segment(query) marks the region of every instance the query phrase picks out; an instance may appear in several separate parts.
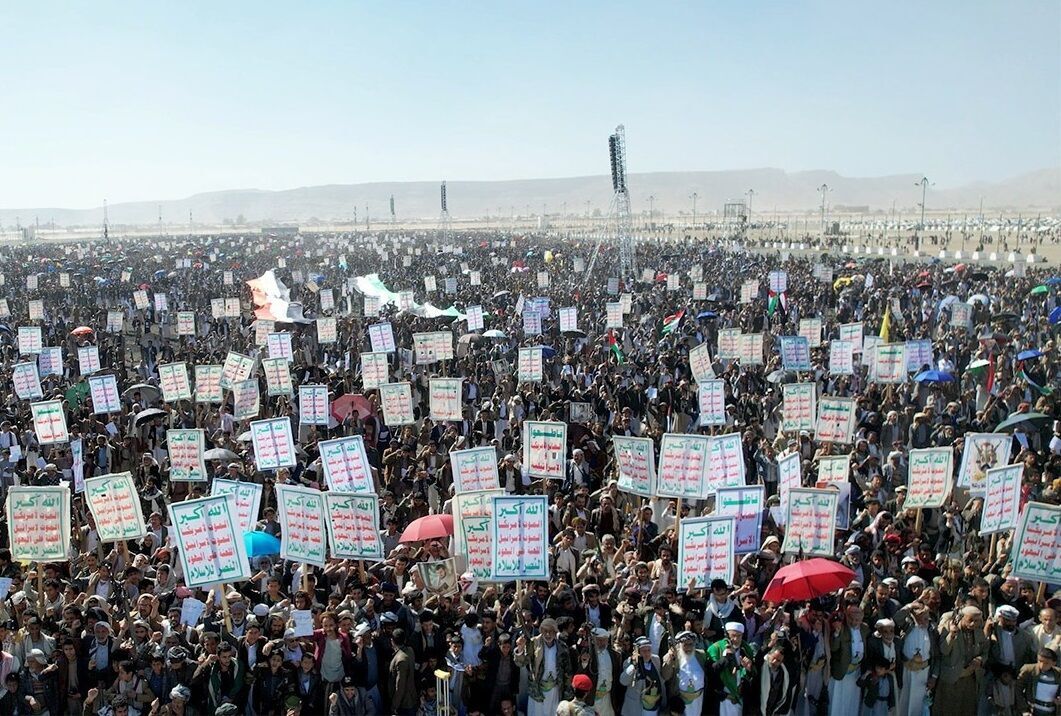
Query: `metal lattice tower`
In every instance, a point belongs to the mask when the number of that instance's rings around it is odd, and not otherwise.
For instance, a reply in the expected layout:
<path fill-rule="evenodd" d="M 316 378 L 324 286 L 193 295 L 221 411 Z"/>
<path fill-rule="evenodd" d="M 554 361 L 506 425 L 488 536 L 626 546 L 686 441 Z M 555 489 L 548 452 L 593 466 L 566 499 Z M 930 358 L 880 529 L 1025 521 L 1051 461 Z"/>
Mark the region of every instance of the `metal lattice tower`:
<path fill-rule="evenodd" d="M 614 236 L 619 252 L 618 276 L 630 281 L 635 278 L 637 270 L 635 241 L 632 232 L 632 223 L 630 199 L 627 182 L 626 147 L 625 129 L 623 125 L 618 125 L 614 134 L 609 136 L 609 147 L 613 196 L 609 212 L 614 222 Z M 593 271 L 603 243 L 610 232 L 605 231 L 595 248 L 587 270 L 587 275 Z"/>
<path fill-rule="evenodd" d="M 446 181 L 442 181 L 440 192 L 441 210 L 439 224 L 439 229 L 443 240 L 448 244 L 451 232 L 451 222 L 448 210 Z"/>

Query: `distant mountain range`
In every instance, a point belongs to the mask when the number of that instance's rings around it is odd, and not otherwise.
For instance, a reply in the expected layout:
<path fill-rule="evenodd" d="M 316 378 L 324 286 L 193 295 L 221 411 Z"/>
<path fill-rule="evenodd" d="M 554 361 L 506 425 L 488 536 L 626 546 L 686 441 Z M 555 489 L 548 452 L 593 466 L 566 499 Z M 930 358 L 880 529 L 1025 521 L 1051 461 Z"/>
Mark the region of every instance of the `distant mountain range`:
<path fill-rule="evenodd" d="M 819 185 L 829 185 L 828 201 L 832 211 L 891 211 L 912 212 L 921 199 L 918 174 L 878 177 L 845 177 L 831 171 L 786 172 L 778 169 L 761 169 L 706 172 L 667 172 L 632 174 L 628 178 L 634 212 L 647 212 L 651 195 L 655 210 L 670 215 L 692 212 L 691 194 L 697 193 L 697 213 L 702 216 L 721 211 L 724 203 L 746 200 L 746 192 L 753 188 L 752 207 L 754 213 L 813 211 L 820 205 Z M 366 206 L 373 220 L 390 220 L 389 201 L 393 195 L 398 220 L 438 218 L 440 211 L 439 182 L 390 182 L 306 187 L 276 191 L 249 189 L 208 192 L 177 200 L 110 204 L 109 219 L 113 225 L 157 225 L 160 205 L 164 222 L 184 226 L 190 211 L 196 224 L 312 222 L 349 222 L 356 212 L 362 222 Z M 582 215 L 596 211 L 607 214 L 612 191 L 610 177 L 603 176 L 501 181 L 447 181 L 449 211 L 454 220 L 493 216 L 552 214 Z M 951 189 L 929 188 L 927 202 L 929 211 L 977 212 L 982 199 L 985 212 L 1004 210 L 1048 213 L 1061 209 L 1061 167 L 1052 167 L 996 182 L 978 182 Z M 87 209 L 42 208 L 0 209 L 0 223 L 10 227 L 18 216 L 23 225 L 52 222 L 62 227 L 95 226 L 102 224 L 102 207 Z"/>

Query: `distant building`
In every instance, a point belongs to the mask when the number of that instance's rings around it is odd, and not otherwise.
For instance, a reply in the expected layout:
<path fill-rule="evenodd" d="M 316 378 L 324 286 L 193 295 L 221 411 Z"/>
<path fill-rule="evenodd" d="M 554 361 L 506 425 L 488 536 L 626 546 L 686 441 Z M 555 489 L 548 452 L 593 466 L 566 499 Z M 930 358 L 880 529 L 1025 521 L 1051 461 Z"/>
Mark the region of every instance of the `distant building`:
<path fill-rule="evenodd" d="M 867 205 L 851 206 L 853 205 L 842 205 L 838 204 L 832 206 L 832 211 L 839 213 L 862 214 L 870 213 L 870 207 Z"/>
<path fill-rule="evenodd" d="M 296 237 L 299 233 L 299 226 L 281 226 L 279 227 L 263 227 L 261 230 L 261 235 L 275 237 Z"/>

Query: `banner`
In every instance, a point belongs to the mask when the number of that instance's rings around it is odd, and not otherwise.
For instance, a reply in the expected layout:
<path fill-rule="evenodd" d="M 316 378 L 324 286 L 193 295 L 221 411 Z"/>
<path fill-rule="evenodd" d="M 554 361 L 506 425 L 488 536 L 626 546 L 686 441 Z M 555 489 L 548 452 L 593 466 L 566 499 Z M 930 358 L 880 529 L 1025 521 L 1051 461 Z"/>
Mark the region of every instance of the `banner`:
<path fill-rule="evenodd" d="M 979 534 L 984 535 L 1006 531 L 1016 527 L 1019 516 L 1024 463 L 1015 464 L 987 470 L 984 499 Z"/>
<path fill-rule="evenodd" d="M 852 352 L 858 354 L 863 352 L 863 322 L 856 322 L 854 323 L 843 324 L 839 326 L 839 339 L 851 342 L 852 346 Z"/>
<path fill-rule="evenodd" d="M 701 343 L 693 348 L 689 353 L 689 364 L 694 380 L 698 384 L 702 382 L 714 379 L 716 375 L 708 348 L 707 343 Z"/>
<path fill-rule="evenodd" d="M 251 421 L 251 433 L 255 462 L 259 470 L 274 470 L 281 467 L 294 467 L 297 463 L 292 432 L 291 422 L 286 418 Z"/>
<path fill-rule="evenodd" d="M 479 580 L 490 580 L 492 575 L 493 543 L 492 516 L 493 512 L 492 497 L 505 495 L 502 489 L 490 489 L 458 493 L 452 498 L 451 507 L 454 523 L 454 554 L 465 559 L 466 563 L 465 568 L 471 571 Z"/>
<path fill-rule="evenodd" d="M 957 301 L 950 304 L 950 320 L 949 325 L 954 328 L 962 328 L 968 331 L 972 326 L 972 308 L 970 304 Z"/>
<path fill-rule="evenodd" d="M 387 425 L 392 427 L 401 425 L 412 424 L 416 422 L 412 402 L 411 385 L 408 381 L 398 383 L 388 383 L 380 386 L 380 401 L 382 406 L 384 421 Z"/>
<path fill-rule="evenodd" d="M 533 336 L 540 335 L 542 331 L 541 315 L 533 311 L 525 311 L 522 316 L 524 334 L 528 336 Z"/>
<path fill-rule="evenodd" d="M 784 293 L 787 289 L 787 272 L 778 270 L 769 272 L 769 288 L 772 293 Z"/>
<path fill-rule="evenodd" d="M 239 298 L 231 297 L 225 299 L 225 318 L 240 318 L 241 308 Z"/>
<path fill-rule="evenodd" d="M 391 353 L 396 351 L 396 346 L 392 326 L 388 321 L 383 323 L 375 324 L 369 326 L 369 333 L 371 348 L 373 352 Z"/>
<path fill-rule="evenodd" d="M 69 436 L 62 401 L 54 400 L 38 402 L 30 404 L 34 428 L 38 442 L 43 445 L 69 442 Z"/>
<path fill-rule="evenodd" d="M 1019 579 L 1023 579 L 1051 584 L 1061 583 L 1061 506 L 1036 502 L 1028 502 L 1022 511 L 1014 536 L 1011 557 L 1012 570 L 1010 575 Z"/>
<path fill-rule="evenodd" d="M 337 343 L 337 322 L 335 317 L 320 317 L 316 319 L 317 341 L 320 345 Z"/>
<path fill-rule="evenodd" d="M 139 494 L 130 472 L 123 472 L 85 479 L 85 499 L 95 523 L 98 536 L 102 543 L 141 539 L 147 534 Z"/>
<path fill-rule="evenodd" d="M 462 398 L 463 378 L 430 378 L 429 383 L 429 409 L 431 419 L 435 421 L 460 421 L 464 420 Z"/>
<path fill-rule="evenodd" d="M 722 579 L 728 584 L 732 582 L 732 571 L 735 563 L 734 526 L 733 517 L 711 517 L 683 518 L 679 527 L 677 564 L 678 568 L 677 587 L 687 589 L 692 581 L 694 589 L 706 589 L 714 579 Z"/>
<path fill-rule="evenodd" d="M 834 533 L 839 493 L 835 490 L 803 488 L 793 488 L 789 491 L 786 512 L 786 522 L 783 552 L 787 554 L 801 554 L 805 556 L 815 556 L 834 557 Z"/>
<path fill-rule="evenodd" d="M 327 551 L 325 494 L 318 490 L 291 484 L 276 484 L 275 488 L 278 508 L 277 513 L 281 526 L 281 559 L 323 567 L 327 560 Z"/>
<path fill-rule="evenodd" d="M 745 475 L 744 452 L 740 433 L 729 433 L 724 435 L 711 437 L 708 464 L 707 485 L 709 494 L 714 494 L 718 488 L 745 485 Z"/>
<path fill-rule="evenodd" d="M 380 537 L 379 510 L 379 498 L 374 494 L 349 494 L 330 491 L 323 494 L 326 508 L 328 546 L 333 559 L 352 559 L 381 560 L 386 558 Z"/>
<path fill-rule="evenodd" d="M 945 503 L 951 491 L 953 470 L 953 449 L 949 447 L 941 448 L 913 449 L 909 452 L 908 463 L 907 495 L 903 505 L 903 509 L 928 508 L 941 508 Z"/>
<path fill-rule="evenodd" d="M 882 343 L 875 346 L 874 355 L 874 361 L 869 377 L 870 381 L 885 384 L 901 384 L 907 379 L 906 362 L 906 343 Z"/>
<path fill-rule="evenodd" d="M 267 393 L 269 397 L 293 395 L 293 385 L 290 370 L 290 363 L 284 358 L 267 358 L 262 361 L 262 369 L 266 379 Z"/>
<path fill-rule="evenodd" d="M 166 433 L 166 442 L 170 465 L 169 476 L 169 481 L 206 482 L 209 477 L 205 464 L 204 456 L 205 446 L 205 431 L 201 429 L 169 429 Z"/>
<path fill-rule="evenodd" d="M 987 470 L 1009 464 L 1011 455 L 1012 436 L 1008 434 L 988 433 L 969 433 L 964 436 L 962 456 L 957 485 L 968 488 L 972 495 L 983 495 L 986 488 Z"/>
<path fill-rule="evenodd" d="M 149 301 L 146 290 L 139 289 L 133 292 L 134 304 L 137 310 L 146 310 L 150 304 Z"/>
<path fill-rule="evenodd" d="M 177 336 L 195 336 L 195 313 L 191 311 L 180 311 L 176 313 L 177 319 Z"/>
<path fill-rule="evenodd" d="M 520 382 L 541 382 L 543 379 L 543 348 L 539 346 L 519 348 L 517 368 L 517 380 Z"/>
<path fill-rule="evenodd" d="M 164 364 L 158 366 L 160 382 L 164 402 L 170 403 L 179 400 L 191 400 L 192 392 L 186 364 L 181 362 Z"/>
<path fill-rule="evenodd" d="M 427 365 L 453 358 L 452 334 L 448 331 L 435 331 L 437 332 L 414 333 L 413 338 L 415 361 L 416 365 Z"/>
<path fill-rule="evenodd" d="M 706 436 L 671 433 L 665 433 L 662 438 L 657 475 L 657 496 L 695 500 L 707 498 L 709 491 L 707 479 L 710 457 L 710 438 Z"/>
<path fill-rule="evenodd" d="M 751 280 L 742 282 L 740 290 L 740 304 L 749 304 L 753 302 L 758 295 L 759 291 L 759 286 L 758 281 Z"/>
<path fill-rule="evenodd" d="M 800 371 L 807 371 L 811 370 L 809 343 L 804 336 L 781 336 L 780 342 L 782 365 L 785 370 Z"/>
<path fill-rule="evenodd" d="M 196 365 L 194 369 L 195 379 L 195 402 L 218 403 L 223 402 L 223 390 L 221 383 L 223 370 L 221 365 Z"/>
<path fill-rule="evenodd" d="M 783 402 L 781 427 L 783 432 L 790 433 L 797 433 L 801 431 L 814 431 L 817 408 L 816 383 L 792 383 L 782 385 Z"/>
<path fill-rule="evenodd" d="M 153 295 L 154 309 L 156 313 L 162 313 L 168 311 L 168 296 L 164 293 L 157 293 Z"/>
<path fill-rule="evenodd" d="M 20 400 L 39 400 L 44 398 L 36 364 L 32 362 L 16 363 L 12 369 L 12 381 L 15 393 Z"/>
<path fill-rule="evenodd" d="M 101 415 L 111 413 L 120 413 L 122 409 L 120 395 L 118 391 L 116 376 L 108 374 L 89 376 L 87 380 L 90 391 L 90 395 L 93 407 L 93 414 Z"/>
<path fill-rule="evenodd" d="M 330 417 L 328 389 L 328 385 L 301 385 L 299 389 L 298 404 L 300 425 L 317 425 L 328 426 Z"/>
<path fill-rule="evenodd" d="M 623 326 L 623 315 L 622 304 L 619 302 L 606 302 L 606 329 L 621 329 Z"/>
<path fill-rule="evenodd" d="M 373 479 L 362 436 L 352 436 L 337 439 L 318 442 L 324 479 L 330 491 L 349 493 L 370 494 L 377 492 Z"/>
<path fill-rule="evenodd" d="M 77 353 L 80 375 L 85 376 L 98 372 L 101 368 L 99 354 L 97 346 L 91 345 L 78 346 Z"/>
<path fill-rule="evenodd" d="M 828 396 L 823 396 L 819 401 L 818 417 L 815 428 L 815 439 L 819 442 L 832 442 L 844 444 L 850 444 L 853 440 L 856 404 L 854 399 Z"/>
<path fill-rule="evenodd" d="M 830 343 L 829 362 L 829 370 L 831 375 L 854 375 L 854 344 L 850 341 L 837 339 L 833 339 Z"/>
<path fill-rule="evenodd" d="M 907 372 L 919 372 L 923 369 L 931 369 L 935 363 L 933 355 L 932 341 L 923 339 L 906 341 L 906 368 Z"/>
<path fill-rule="evenodd" d="M 799 320 L 798 335 L 807 339 L 808 343 L 811 348 L 816 348 L 821 345 L 822 325 L 822 318 L 808 318 Z"/>
<path fill-rule="evenodd" d="M 736 555 L 759 552 L 763 514 L 765 507 L 765 489 L 763 485 L 752 486 L 722 487 L 717 490 L 714 516 L 733 518 L 735 539 L 733 548 Z"/>
<path fill-rule="evenodd" d="M 778 471 L 778 488 L 780 503 L 783 509 L 787 504 L 789 492 L 794 488 L 799 488 L 802 484 L 802 459 L 800 453 L 796 452 L 782 456 L 777 459 Z M 787 513 L 783 515 L 787 520 Z"/>
<path fill-rule="evenodd" d="M 616 435 L 613 438 L 613 449 L 618 472 L 618 487 L 622 491 L 651 498 L 656 495 L 656 483 L 654 445 L 652 438 L 631 437 Z"/>
<path fill-rule="evenodd" d="M 717 357 L 721 360 L 735 360 L 741 357 L 741 330 L 738 328 L 727 328 L 718 330 L 718 348 Z"/>
<path fill-rule="evenodd" d="M 71 493 L 69 487 L 31 487 L 13 486 L 8 489 L 6 508 L 8 519 L 8 534 L 12 560 L 20 562 L 61 562 L 70 561 L 71 511 Z"/>
<path fill-rule="evenodd" d="M 233 383 L 250 379 L 252 377 L 255 365 L 255 360 L 249 356 L 231 351 L 229 351 L 223 364 L 220 385 L 224 389 L 231 389 Z"/>
<path fill-rule="evenodd" d="M 389 382 L 388 354 L 381 352 L 365 352 L 360 354 L 363 388 L 366 390 L 378 388 L 379 386 Z"/>
<path fill-rule="evenodd" d="M 267 334 L 266 339 L 267 352 L 269 358 L 283 358 L 289 361 L 294 361 L 294 356 L 292 342 L 292 335 L 288 332 L 274 332 Z"/>
<path fill-rule="evenodd" d="M 43 346 L 42 329 L 38 326 L 20 326 L 18 329 L 17 341 L 19 354 L 24 355 L 37 354 L 41 353 Z"/>
<path fill-rule="evenodd" d="M 228 494 L 178 502 L 169 504 L 170 523 L 176 532 L 175 542 L 181 546 L 178 552 L 186 585 L 192 588 L 247 580 L 251 575 L 240 521 L 236 515 L 236 499 Z"/>
<path fill-rule="evenodd" d="M 38 368 L 40 377 L 46 377 L 50 375 L 63 376 L 64 372 L 62 347 L 42 347 L 38 356 Z"/>
<path fill-rule="evenodd" d="M 577 329 L 577 308 L 573 307 L 564 307 L 559 309 L 559 324 L 561 333 L 579 330 Z"/>
<path fill-rule="evenodd" d="M 260 397 L 258 381 L 254 379 L 235 382 L 231 387 L 233 399 L 233 418 L 238 421 L 250 420 L 258 416 L 260 411 Z"/>
<path fill-rule="evenodd" d="M 107 312 L 106 332 L 111 333 L 121 333 L 123 329 L 124 318 L 123 313 L 119 310 L 111 310 Z"/>
<path fill-rule="evenodd" d="M 698 382 L 697 387 L 699 410 L 699 426 L 726 425 L 725 380 L 708 380 L 703 382 Z"/>
<path fill-rule="evenodd" d="M 492 521 L 491 576 L 492 581 L 529 580 L 548 580 L 550 576 L 548 526 L 547 521 L 548 499 L 545 495 L 503 496 L 491 496 Z"/>
<path fill-rule="evenodd" d="M 467 327 L 469 332 L 481 331 L 485 327 L 483 310 L 481 305 L 468 306 L 466 313 Z"/>
<path fill-rule="evenodd" d="M 245 532 L 254 530 L 258 519 L 263 488 L 260 484 L 219 478 L 215 478 L 211 486 L 211 496 L 220 496 L 231 495 L 235 501 L 235 513 L 238 519 L 237 525 Z"/>
<path fill-rule="evenodd" d="M 706 300 L 707 294 L 707 286 L 706 282 L 694 282 L 693 287 L 693 293 L 692 297 L 694 301 L 702 301 Z"/>
<path fill-rule="evenodd" d="M 763 365 L 764 341 L 764 337 L 763 333 L 740 334 L 738 345 L 738 358 L 743 366 L 759 365 Z"/>
<path fill-rule="evenodd" d="M 463 450 L 456 450 L 449 453 L 451 463 L 454 489 L 457 494 L 474 491 L 498 489 L 499 483 L 496 452 L 493 447 L 479 447 Z"/>
<path fill-rule="evenodd" d="M 524 423 L 524 437 L 525 435 L 523 463 L 528 470 L 528 476 L 550 479 L 564 480 L 566 476 L 566 458 L 567 424 L 559 421 L 528 421 Z"/>

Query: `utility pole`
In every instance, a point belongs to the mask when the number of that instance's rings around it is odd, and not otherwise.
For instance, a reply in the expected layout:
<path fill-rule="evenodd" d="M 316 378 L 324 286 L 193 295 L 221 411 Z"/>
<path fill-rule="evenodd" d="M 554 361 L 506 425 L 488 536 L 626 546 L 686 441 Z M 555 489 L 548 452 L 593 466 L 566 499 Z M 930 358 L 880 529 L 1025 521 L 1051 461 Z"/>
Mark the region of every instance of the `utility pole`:
<path fill-rule="evenodd" d="M 654 206 L 655 196 L 651 194 L 648 199 L 650 205 L 649 214 L 649 223 L 653 222 L 654 212 Z"/>
<path fill-rule="evenodd" d="M 696 221 L 697 207 L 698 193 L 694 191 L 689 197 L 692 201 L 692 225 L 695 229 Z"/>
<path fill-rule="evenodd" d="M 832 189 L 826 184 L 824 183 L 818 187 L 817 191 L 821 193 L 821 204 L 820 208 L 822 233 L 825 234 L 826 226 L 826 194 Z"/>
<path fill-rule="evenodd" d="M 924 231 L 925 211 L 925 204 L 927 192 L 927 188 L 930 184 L 928 178 L 923 176 L 923 177 L 920 181 L 915 183 L 915 186 L 921 186 L 922 190 L 922 200 L 920 205 L 921 211 L 921 216 L 919 226 L 920 231 Z"/>
<path fill-rule="evenodd" d="M 749 189 L 744 193 L 748 196 L 747 211 L 747 219 L 749 224 L 751 223 L 752 209 L 752 199 L 756 193 L 754 189 Z"/>

